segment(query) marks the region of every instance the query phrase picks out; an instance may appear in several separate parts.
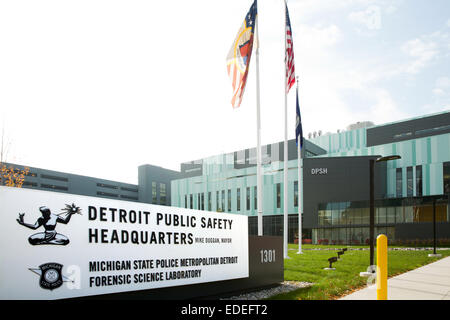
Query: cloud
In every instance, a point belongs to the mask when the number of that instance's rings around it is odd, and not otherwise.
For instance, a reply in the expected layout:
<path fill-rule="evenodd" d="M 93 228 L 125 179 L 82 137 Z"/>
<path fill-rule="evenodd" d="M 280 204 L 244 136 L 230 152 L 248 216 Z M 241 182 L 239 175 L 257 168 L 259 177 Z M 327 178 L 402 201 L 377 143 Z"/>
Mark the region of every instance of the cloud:
<path fill-rule="evenodd" d="M 355 11 L 350 13 L 348 17 L 350 21 L 364 26 L 370 30 L 377 30 L 381 29 L 381 11 L 380 7 L 371 5 L 366 10 L 360 11 Z"/>
<path fill-rule="evenodd" d="M 306 16 L 310 16 L 316 14 L 321 14 L 354 6 L 366 6 L 373 2 L 373 0 L 341 0 L 337 1 L 323 0 L 305 0 L 301 1 L 289 1 L 288 6 L 296 9 L 297 11 Z M 388 0 L 392 2 L 394 0 Z"/>
<path fill-rule="evenodd" d="M 432 90 L 433 95 L 436 97 L 443 97 L 445 96 L 450 97 L 450 78 L 445 76 L 446 77 L 441 77 L 436 80 L 434 88 Z"/>
<path fill-rule="evenodd" d="M 432 91 L 435 96 L 441 96 L 445 94 L 445 91 L 443 89 L 439 88 L 437 88 L 435 87 Z"/>
<path fill-rule="evenodd" d="M 432 113 L 441 112 L 445 110 L 450 110 L 450 77 L 444 76 L 436 79 L 433 89 L 431 91 L 432 94 L 429 102 L 421 107 L 423 113 Z"/>
<path fill-rule="evenodd" d="M 408 63 L 405 70 L 407 73 L 416 74 L 420 72 L 424 68 L 432 62 L 438 54 L 439 52 L 438 44 L 430 38 L 426 37 L 422 37 L 407 41 L 402 47 L 403 52 L 404 52 L 412 58 L 412 61 Z"/>
<path fill-rule="evenodd" d="M 299 29 L 301 35 L 303 35 L 302 38 L 303 45 L 312 48 L 319 49 L 332 46 L 339 42 L 342 37 L 342 33 L 340 29 L 335 25 L 325 26 L 327 27 L 318 26 L 314 27 L 306 25 L 301 25 Z"/>
<path fill-rule="evenodd" d="M 436 86 L 442 88 L 450 89 L 450 78 L 445 76 L 446 77 L 441 77 L 436 80 Z"/>
<path fill-rule="evenodd" d="M 393 5 L 389 5 L 384 11 L 388 14 L 392 14 L 396 12 L 397 12 L 397 7 Z"/>
<path fill-rule="evenodd" d="M 427 67 L 434 65 L 450 58 L 450 33 L 443 29 L 431 33 L 422 35 L 407 41 L 400 45 L 400 50 L 406 57 L 404 55 L 396 70 L 400 72 L 400 73 L 417 74 Z"/>

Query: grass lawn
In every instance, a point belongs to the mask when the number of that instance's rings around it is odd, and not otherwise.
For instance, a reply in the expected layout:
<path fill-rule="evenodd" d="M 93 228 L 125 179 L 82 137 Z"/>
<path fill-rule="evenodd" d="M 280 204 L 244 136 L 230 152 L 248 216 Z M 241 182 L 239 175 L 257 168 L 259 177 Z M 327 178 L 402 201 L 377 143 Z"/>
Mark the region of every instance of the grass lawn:
<path fill-rule="evenodd" d="M 270 300 L 276 299 L 287 300 L 331 300 L 350 293 L 356 289 L 361 288 L 367 285 L 367 278 L 360 277 L 359 273 L 367 270 L 369 263 L 369 250 L 350 250 L 350 248 L 360 248 L 365 246 L 350 247 L 333 266 L 337 270 L 324 270 L 324 268 L 329 266 L 328 257 L 337 256 L 336 248 L 343 248 L 347 246 L 323 246 L 303 245 L 303 254 L 297 254 L 298 245 L 291 245 L 290 243 L 289 248 L 296 250 L 288 250 L 289 259 L 284 259 L 284 275 L 285 281 L 304 281 L 314 283 L 312 287 L 296 290 L 292 292 L 271 297 Z M 388 277 L 394 276 L 438 260 L 440 258 L 431 258 L 427 256 L 433 250 L 421 250 L 419 251 L 388 251 Z M 450 250 L 439 250 L 443 257 L 450 256 Z M 330 250 L 306 250 L 314 248 L 327 248 Z M 376 265 L 376 247 L 374 261 Z"/>

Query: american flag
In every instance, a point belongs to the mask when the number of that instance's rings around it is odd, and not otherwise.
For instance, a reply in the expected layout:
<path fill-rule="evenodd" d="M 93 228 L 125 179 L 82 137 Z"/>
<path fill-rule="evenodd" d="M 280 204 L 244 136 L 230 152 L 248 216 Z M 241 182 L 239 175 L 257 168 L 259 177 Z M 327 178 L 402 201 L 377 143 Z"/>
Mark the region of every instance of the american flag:
<path fill-rule="evenodd" d="M 292 33 L 289 15 L 288 11 L 287 4 L 285 4 L 286 8 L 286 51 L 285 55 L 286 73 L 286 93 L 288 93 L 290 89 L 295 83 L 295 72 L 294 59 L 293 46 Z"/>
<path fill-rule="evenodd" d="M 232 83 L 233 91 L 233 96 L 231 101 L 233 108 L 238 108 L 241 103 L 246 83 L 253 46 L 255 23 L 256 23 L 257 7 L 257 0 L 255 0 L 245 18 L 244 22 L 239 30 L 237 35 L 232 45 L 227 57 L 227 68 L 228 74 Z"/>

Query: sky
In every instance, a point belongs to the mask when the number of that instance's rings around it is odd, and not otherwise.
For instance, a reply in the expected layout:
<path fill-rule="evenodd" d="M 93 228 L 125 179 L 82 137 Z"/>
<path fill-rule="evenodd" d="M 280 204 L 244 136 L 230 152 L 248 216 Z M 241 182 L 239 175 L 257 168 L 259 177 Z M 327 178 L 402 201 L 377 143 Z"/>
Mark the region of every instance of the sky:
<path fill-rule="evenodd" d="M 240 109 L 232 109 L 231 102 L 232 88 L 226 69 L 226 56 L 253 1 L 243 0 L 141 1 L 137 0 L 9 1 L 0 0 L 0 125 L 8 162 L 59 171 L 136 184 L 139 165 L 150 164 L 174 170 L 180 170 L 180 163 L 256 146 L 256 92 L 255 59 L 251 60 L 248 82 Z M 450 0 L 289 0 L 288 5 L 293 36 L 296 74 L 299 78 L 299 96 L 304 136 L 315 131 L 335 133 L 358 121 L 370 121 L 379 124 L 450 110 Z M 258 0 L 261 131 L 262 145 L 284 140 L 284 2 L 280 0 Z M 288 93 L 288 139 L 295 138 L 295 89 Z"/>

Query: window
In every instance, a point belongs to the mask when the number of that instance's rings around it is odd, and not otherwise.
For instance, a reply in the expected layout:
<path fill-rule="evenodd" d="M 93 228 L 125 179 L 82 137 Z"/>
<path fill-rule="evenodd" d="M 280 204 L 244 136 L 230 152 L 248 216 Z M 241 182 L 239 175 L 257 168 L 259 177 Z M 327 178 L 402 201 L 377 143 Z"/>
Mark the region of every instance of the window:
<path fill-rule="evenodd" d="M 64 186 L 52 185 L 45 184 L 41 184 L 41 187 L 44 188 L 57 190 L 66 191 L 68 190 L 68 188 Z M 113 195 L 111 196 L 116 196 L 117 198 L 117 195 Z M 98 195 L 98 192 L 97 193 Z"/>
<path fill-rule="evenodd" d="M 331 207 L 329 203 L 327 204 L 319 204 L 319 212 L 318 210 L 319 218 L 319 225 L 322 226 L 327 226 L 331 225 Z"/>
<path fill-rule="evenodd" d="M 294 207 L 298 207 L 298 181 L 294 181 Z"/>
<path fill-rule="evenodd" d="M 246 210 L 250 210 L 250 187 L 247 187 L 246 190 Z"/>
<path fill-rule="evenodd" d="M 190 209 L 193 209 L 193 196 L 194 195 L 190 194 Z"/>
<path fill-rule="evenodd" d="M 413 168 L 411 167 L 407 167 L 407 195 L 408 197 L 412 197 L 413 195 Z"/>
<path fill-rule="evenodd" d="M 228 210 L 230 213 L 231 209 L 231 189 L 228 189 L 228 200 L 227 198 L 228 202 L 227 200 Z"/>
<path fill-rule="evenodd" d="M 277 208 L 280 208 L 281 206 L 281 183 L 277 183 L 276 186 L 276 196 Z"/>
<path fill-rule="evenodd" d="M 450 162 L 447 162 L 443 163 L 443 181 L 444 187 L 443 185 L 444 194 L 450 194 Z"/>
<path fill-rule="evenodd" d="M 331 203 L 331 224 L 334 225 L 338 225 L 339 223 L 339 203 Z"/>
<path fill-rule="evenodd" d="M 152 182 L 152 203 L 155 204 L 157 203 L 157 189 L 156 191 L 157 186 L 156 182 Z"/>
<path fill-rule="evenodd" d="M 117 186 L 100 183 L 96 183 L 97 187 L 107 188 L 111 189 L 115 189 L 119 188 Z M 42 178 L 52 179 L 57 180 L 59 180 L 58 177 L 54 177 L 45 175 L 41 175 Z M 67 179 L 65 180 L 60 180 L 63 181 L 67 181 Z"/>
<path fill-rule="evenodd" d="M 257 186 L 255 186 L 253 187 L 254 191 L 254 207 L 256 211 L 257 209 Z"/>
<path fill-rule="evenodd" d="M 398 223 L 403 223 L 405 219 L 404 216 L 404 212 L 403 207 L 399 206 L 395 207 L 395 222 Z"/>
<path fill-rule="evenodd" d="M 104 192 L 97 191 L 97 195 L 110 197 L 114 197 L 117 198 L 118 196 L 119 195 L 115 194 Z M 45 185 L 41 185 L 42 188 Z"/>
<path fill-rule="evenodd" d="M 422 188 L 423 184 L 422 173 L 422 166 L 420 165 L 418 166 L 416 166 L 416 196 L 422 196 Z"/>
<path fill-rule="evenodd" d="M 338 230 L 338 234 L 339 238 L 336 240 L 338 240 L 338 244 L 342 244 L 347 243 L 347 228 L 340 228 L 336 230 Z"/>
<path fill-rule="evenodd" d="M 394 135 L 394 137 L 392 138 L 396 139 L 410 137 L 412 136 L 412 132 L 405 132 L 403 133 L 402 133 Z"/>
<path fill-rule="evenodd" d="M 165 205 L 166 205 L 166 184 L 164 183 L 160 183 L 160 204 Z"/>
<path fill-rule="evenodd" d="M 325 223 L 325 215 L 326 213 L 325 209 L 322 204 L 319 204 L 318 215 L 318 224 L 319 226 L 323 226 Z"/>
<path fill-rule="evenodd" d="M 222 196 L 221 201 L 221 207 L 223 213 L 225 210 L 225 190 L 222 190 L 221 195 Z"/>
<path fill-rule="evenodd" d="M 352 224 L 361 224 L 361 208 L 357 207 L 350 209 L 350 216 L 349 223 Z"/>
<path fill-rule="evenodd" d="M 216 211 L 219 211 L 220 208 L 219 203 L 219 191 L 216 191 Z"/>
<path fill-rule="evenodd" d="M 65 182 L 68 182 L 68 178 L 64 177 L 55 176 L 51 175 L 41 174 L 41 178 L 49 179 L 54 180 Z M 114 186 L 114 190 L 115 189 L 118 187 Z"/>
<path fill-rule="evenodd" d="M 331 225 L 332 223 L 332 210 L 331 203 L 327 203 L 325 207 L 325 211 L 324 220 L 323 218 L 324 225 Z"/>
<path fill-rule="evenodd" d="M 241 199 L 240 192 L 240 188 L 237 188 L 237 211 L 240 211 L 240 205 Z"/>
<path fill-rule="evenodd" d="M 396 209 L 395 207 L 387 207 L 386 209 L 387 221 L 385 222 L 390 223 L 395 223 Z"/>
<path fill-rule="evenodd" d="M 126 191 L 137 193 L 138 193 L 138 189 L 125 187 L 120 187 L 121 190 Z"/>
<path fill-rule="evenodd" d="M 437 134 L 437 132 L 445 131 L 450 130 L 450 125 L 443 125 L 443 126 L 432 128 L 425 129 L 419 130 L 418 129 L 415 133 L 416 137 L 418 135 L 422 135 L 433 134 L 433 135 Z"/>
<path fill-rule="evenodd" d="M 361 224 L 369 224 L 370 222 L 370 209 L 368 207 L 364 207 L 362 208 L 361 209 Z"/>
<path fill-rule="evenodd" d="M 208 211 L 212 211 L 212 205 L 211 192 L 208 192 L 208 200 L 207 198 L 208 204 Z"/>
<path fill-rule="evenodd" d="M 120 198 L 122 198 L 130 200 L 138 200 L 138 198 L 136 197 L 125 195 L 120 195 Z"/>
<path fill-rule="evenodd" d="M 397 198 L 401 198 L 402 196 L 402 168 L 397 168 L 396 171 L 396 196 Z"/>
<path fill-rule="evenodd" d="M 403 213 L 404 221 L 402 222 L 409 223 L 414 221 L 414 212 L 417 211 L 416 206 L 409 205 L 405 205 L 402 209 L 403 209 Z"/>
<path fill-rule="evenodd" d="M 349 216 L 349 212 L 350 202 L 342 202 L 340 203 L 339 212 L 339 222 L 341 225 L 348 224 Z"/>
<path fill-rule="evenodd" d="M 184 200 L 185 204 L 184 202 L 185 208 L 187 208 L 187 195 L 185 195 Z"/>
<path fill-rule="evenodd" d="M 205 210 L 205 196 L 203 192 L 201 195 L 201 210 Z"/>
<path fill-rule="evenodd" d="M 376 208 L 375 209 L 375 223 L 379 224 L 383 224 L 386 223 L 386 216 L 387 218 L 386 209 L 385 207 L 378 207 Z"/>

